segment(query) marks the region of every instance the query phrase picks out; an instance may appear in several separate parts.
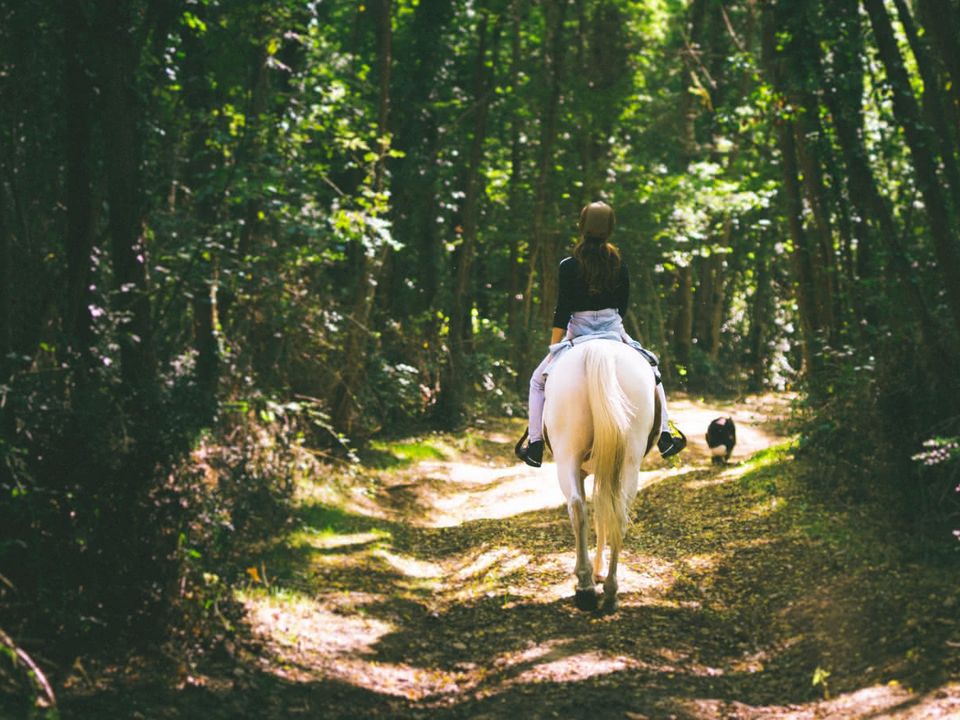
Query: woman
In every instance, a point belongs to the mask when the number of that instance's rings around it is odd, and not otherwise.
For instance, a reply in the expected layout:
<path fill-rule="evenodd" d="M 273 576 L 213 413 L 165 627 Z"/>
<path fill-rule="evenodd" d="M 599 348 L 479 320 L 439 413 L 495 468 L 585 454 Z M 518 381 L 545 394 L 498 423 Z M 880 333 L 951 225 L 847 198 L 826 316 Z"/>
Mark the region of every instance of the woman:
<path fill-rule="evenodd" d="M 516 455 L 530 466 L 541 467 L 543 454 L 542 421 L 546 368 L 560 349 L 570 344 L 562 341 L 588 335 L 604 338 L 620 339 L 636 348 L 644 360 L 654 366 L 662 411 L 661 434 L 657 445 L 663 457 L 669 457 L 681 451 L 686 445 L 685 436 L 673 436 L 669 430 L 666 399 L 656 366 L 656 357 L 644 349 L 624 331 L 622 319 L 627 310 L 629 295 L 629 275 L 617 248 L 608 241 L 616 222 L 612 207 L 602 202 L 594 202 L 582 209 L 579 222 L 581 237 L 571 256 L 560 262 L 558 299 L 553 321 L 550 351 L 531 376 L 529 396 L 529 443 L 524 447 L 518 444 Z"/>

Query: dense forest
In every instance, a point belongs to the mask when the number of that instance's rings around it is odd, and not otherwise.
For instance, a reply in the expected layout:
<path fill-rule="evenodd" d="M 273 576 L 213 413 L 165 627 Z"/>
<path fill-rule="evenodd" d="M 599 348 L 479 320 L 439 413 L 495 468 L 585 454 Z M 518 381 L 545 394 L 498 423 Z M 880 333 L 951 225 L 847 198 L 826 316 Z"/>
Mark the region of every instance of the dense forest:
<path fill-rule="evenodd" d="M 299 0 L 96 0 L 49 3 L 0 0 L 0 648 L 48 648 L 52 636 L 65 657 L 91 641 L 152 642 L 192 611 L 185 599 L 236 538 L 282 515 L 298 475 L 308 468 L 348 467 L 369 440 L 410 428 L 458 429 L 483 416 L 525 415 L 528 375 L 545 350 L 557 291 L 557 263 L 572 249 L 580 207 L 601 198 L 617 210 L 616 242 L 633 273 L 627 329 L 660 356 L 667 390 L 731 396 L 771 388 L 799 391 L 800 455 L 818 469 L 808 482 L 855 503 L 880 492 L 935 553 L 956 550 L 960 419 L 960 3 L 956 0 Z"/>

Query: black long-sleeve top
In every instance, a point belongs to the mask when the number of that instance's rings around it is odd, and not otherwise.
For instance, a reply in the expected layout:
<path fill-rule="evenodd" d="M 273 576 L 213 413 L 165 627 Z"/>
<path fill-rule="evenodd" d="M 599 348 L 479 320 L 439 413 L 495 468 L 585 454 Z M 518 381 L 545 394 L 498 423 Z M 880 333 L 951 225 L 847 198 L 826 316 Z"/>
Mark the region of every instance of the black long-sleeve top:
<path fill-rule="evenodd" d="M 565 330 L 572 314 L 579 311 L 615 308 L 624 317 L 628 307 L 630 283 L 626 264 L 621 262 L 618 280 L 615 288 L 592 294 L 588 289 L 577 259 L 571 256 L 561 261 L 559 268 L 558 299 L 553 320 L 553 327 Z"/>

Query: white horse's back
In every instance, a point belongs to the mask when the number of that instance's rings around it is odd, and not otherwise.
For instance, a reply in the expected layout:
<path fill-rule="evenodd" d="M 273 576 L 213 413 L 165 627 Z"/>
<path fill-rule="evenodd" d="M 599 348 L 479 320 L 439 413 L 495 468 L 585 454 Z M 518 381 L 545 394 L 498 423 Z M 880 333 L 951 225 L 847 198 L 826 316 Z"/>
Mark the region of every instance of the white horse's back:
<path fill-rule="evenodd" d="M 544 428 L 556 461 L 559 482 L 566 498 L 577 543 L 578 606 L 587 608 L 596 603 L 590 571 L 586 543 L 586 516 L 583 481 L 588 472 L 594 474 L 595 520 L 598 544 L 594 575 L 599 574 L 603 544 L 609 543 L 611 550 L 610 568 L 604 587 L 605 606 L 612 611 L 616 602 L 616 562 L 626 529 L 628 508 L 636 494 L 640 463 L 656 437 L 654 430 L 659 424 L 654 373 L 648 363 L 631 346 L 612 340 L 592 340 L 578 345 L 561 356 L 550 370 L 546 386 Z"/>
<path fill-rule="evenodd" d="M 632 347 L 620 342 L 609 340 L 593 340 L 578 345 L 561 356 L 549 371 L 545 394 L 544 423 L 555 458 L 558 448 L 563 452 L 590 451 L 593 442 L 595 418 L 600 419 L 610 413 L 610 423 L 622 426 L 629 425 L 626 452 L 639 463 L 647 451 L 648 440 L 652 433 L 654 421 L 655 378 L 651 367 Z M 593 386 L 589 385 L 588 366 L 592 362 L 602 374 L 605 370 L 609 375 L 595 374 Z M 588 472 L 592 472 L 594 463 L 591 457 Z"/>

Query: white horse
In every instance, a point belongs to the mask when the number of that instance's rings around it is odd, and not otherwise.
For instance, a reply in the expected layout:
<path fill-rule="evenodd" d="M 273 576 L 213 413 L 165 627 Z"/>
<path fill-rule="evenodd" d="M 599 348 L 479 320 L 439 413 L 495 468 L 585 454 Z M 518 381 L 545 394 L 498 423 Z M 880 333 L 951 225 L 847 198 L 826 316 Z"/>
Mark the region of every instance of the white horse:
<path fill-rule="evenodd" d="M 633 348 L 618 341 L 597 339 L 581 343 L 561 355 L 549 369 L 544 410 L 544 432 L 555 459 L 560 486 L 565 496 L 576 543 L 576 606 L 583 610 L 595 610 L 598 602 L 595 584 L 603 580 L 603 610 L 610 613 L 617 609 L 617 563 L 628 523 L 628 510 L 638 490 L 638 478 L 641 461 L 658 439 L 661 413 L 653 370 Z M 583 480 L 592 473 L 594 477 L 593 503 L 597 545 L 592 571 L 587 544 L 588 527 Z M 604 543 L 610 546 L 609 567 L 604 580 L 602 573 Z"/>

